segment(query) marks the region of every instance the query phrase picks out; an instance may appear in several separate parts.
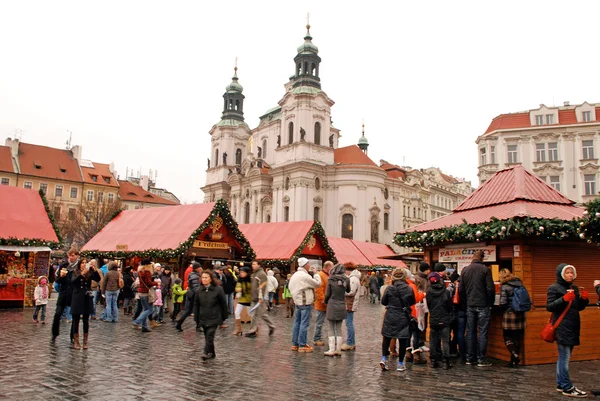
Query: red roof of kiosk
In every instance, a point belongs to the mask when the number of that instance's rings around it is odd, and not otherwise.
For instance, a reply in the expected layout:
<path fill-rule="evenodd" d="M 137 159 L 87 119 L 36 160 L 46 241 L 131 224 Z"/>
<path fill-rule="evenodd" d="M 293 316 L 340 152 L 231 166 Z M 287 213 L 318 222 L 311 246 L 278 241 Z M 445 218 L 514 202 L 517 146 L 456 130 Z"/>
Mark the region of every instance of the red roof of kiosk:
<path fill-rule="evenodd" d="M 334 251 L 336 257 L 339 263 L 351 262 L 357 265 L 367 266 L 371 266 L 371 263 L 355 244 L 352 240 L 344 238 L 339 238 L 327 237 L 329 244 Z"/>
<path fill-rule="evenodd" d="M 38 192 L 33 190 L 15 187 L 5 186 L 0 186 L 0 238 L 33 239 L 48 241 L 58 242 L 58 239 L 41 198 Z"/>
<path fill-rule="evenodd" d="M 153 249 L 175 249 L 179 247 L 181 242 L 187 241 L 194 231 L 208 218 L 216 203 L 202 203 L 198 204 L 131 210 L 123 211 L 110 222 L 83 247 L 81 251 L 89 251 L 93 250 L 104 252 L 117 251 L 117 245 L 127 245 L 127 252 L 143 251 Z"/>
<path fill-rule="evenodd" d="M 248 224 L 242 224 L 238 226 L 241 231 L 247 239 L 255 252 L 258 260 L 290 259 L 296 252 L 312 227 L 315 221 L 295 221 L 293 222 L 279 222 Z"/>
<path fill-rule="evenodd" d="M 358 241 L 352 240 L 354 244 L 365 256 L 369 261 L 371 265 L 378 265 L 398 267 L 407 268 L 406 264 L 401 260 L 379 259 L 383 256 L 388 256 L 395 255 L 395 252 L 391 249 L 385 244 L 369 242 Z"/>
<path fill-rule="evenodd" d="M 514 217 L 526 217 L 569 220 L 582 217 L 584 209 L 576 206 L 574 201 L 567 198 L 539 178 L 519 165 L 504 170 L 500 170 L 464 201 L 449 215 L 412 227 L 406 231 L 424 232 L 450 226 L 463 224 L 464 220 L 469 224 L 476 224 L 485 222 L 495 218 L 502 220 Z"/>

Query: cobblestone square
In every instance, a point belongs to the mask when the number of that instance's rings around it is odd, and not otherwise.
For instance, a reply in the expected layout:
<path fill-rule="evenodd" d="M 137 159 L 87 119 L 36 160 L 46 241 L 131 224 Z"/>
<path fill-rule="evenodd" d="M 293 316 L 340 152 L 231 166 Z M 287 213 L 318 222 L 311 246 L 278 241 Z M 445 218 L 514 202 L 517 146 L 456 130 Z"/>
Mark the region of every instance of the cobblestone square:
<path fill-rule="evenodd" d="M 330 358 L 323 355 L 324 347 L 316 347 L 313 355 L 290 352 L 292 319 L 286 319 L 283 305 L 271 311 L 278 329 L 270 339 L 265 326 L 256 339 L 231 336 L 232 327 L 218 330 L 216 339 L 217 359 L 201 362 L 203 335 L 195 331 L 191 318 L 186 321 L 183 333 L 178 333 L 170 323 L 146 333 L 133 329 L 130 317 L 120 314 L 118 324 L 90 321 L 90 349 L 77 351 L 69 348 L 68 323 L 61 323 L 61 334 L 54 346 L 50 344 L 50 324 L 36 325 L 31 322 L 31 309 L 1 310 L 0 363 L 0 399 L 13 400 L 163 400 L 167 399 L 204 400 L 507 400 L 557 400 L 566 398 L 555 391 L 555 365 L 529 366 L 514 370 L 505 368 L 502 361 L 494 361 L 494 367 L 485 368 L 457 365 L 448 371 L 432 369 L 424 365 L 416 366 L 403 373 L 381 371 L 378 365 L 381 345 L 380 330 L 382 306 L 369 304 L 364 298 L 354 319 L 357 329 L 357 351 L 344 353 L 342 357 Z M 600 362 L 571 363 L 571 374 L 576 386 L 588 391 L 600 387 L 597 378 Z M 49 304 L 47 320 L 51 322 L 55 301 L 55 295 Z M 311 326 L 308 339 L 313 339 Z"/>

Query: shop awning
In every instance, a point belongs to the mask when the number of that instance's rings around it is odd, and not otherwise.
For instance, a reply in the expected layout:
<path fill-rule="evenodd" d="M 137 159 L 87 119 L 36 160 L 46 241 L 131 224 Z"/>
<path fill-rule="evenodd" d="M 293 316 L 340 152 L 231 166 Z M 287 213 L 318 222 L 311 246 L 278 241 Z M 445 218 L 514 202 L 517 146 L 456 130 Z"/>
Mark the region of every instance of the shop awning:
<path fill-rule="evenodd" d="M 250 224 L 243 224 L 238 226 L 245 236 L 256 253 L 256 258 L 261 260 L 286 259 L 290 259 L 296 252 L 308 234 L 314 223 L 313 221 L 297 221 L 293 222 L 281 222 Z"/>
<path fill-rule="evenodd" d="M 0 186 L 0 239 L 10 239 L 24 240 L 26 239 L 53 242 L 58 242 L 58 238 L 46 211 L 43 201 L 39 193 L 33 190 L 15 187 L 5 186 Z"/>
<path fill-rule="evenodd" d="M 51 248 L 47 247 L 35 246 L 30 247 L 24 246 L 18 246 L 0 245 L 0 251 L 18 252 L 52 252 Z"/>
<path fill-rule="evenodd" d="M 351 240 L 356 246 L 365 256 L 373 266 L 381 266 L 400 267 L 405 268 L 407 267 L 405 263 L 399 260 L 383 259 L 379 257 L 386 256 L 390 256 L 396 254 L 390 247 L 385 244 L 382 244 L 370 242 L 366 242 Z"/>
<path fill-rule="evenodd" d="M 187 241 L 209 216 L 216 203 L 197 204 L 163 207 L 123 211 L 110 222 L 83 247 L 81 251 L 89 251 L 112 252 L 118 251 L 135 252 L 150 250 L 154 249 L 161 250 L 178 248 L 182 242 Z"/>
<path fill-rule="evenodd" d="M 367 266 L 371 266 L 370 262 L 354 243 L 351 239 L 341 238 L 327 237 L 329 244 L 333 249 L 336 257 L 339 263 L 344 263 L 351 262 L 357 265 Z"/>

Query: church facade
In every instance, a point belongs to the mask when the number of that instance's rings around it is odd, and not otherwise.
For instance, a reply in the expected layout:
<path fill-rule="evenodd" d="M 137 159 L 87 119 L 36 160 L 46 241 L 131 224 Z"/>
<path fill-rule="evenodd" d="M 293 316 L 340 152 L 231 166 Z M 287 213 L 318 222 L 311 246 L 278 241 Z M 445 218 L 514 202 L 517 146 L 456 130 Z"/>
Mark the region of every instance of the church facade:
<path fill-rule="evenodd" d="M 231 83 L 225 88 L 223 113 L 220 121 L 211 128 L 211 153 L 206 172 L 206 184 L 202 189 L 205 195 L 204 202 L 210 202 L 222 198 L 229 201 L 232 213 L 239 223 L 251 223 L 312 220 L 320 220 L 328 236 L 392 244 L 394 233 L 425 221 L 447 214 L 472 192 L 471 183 L 443 174 L 438 168 L 416 169 L 402 167 L 383 161 L 377 164 L 367 156 L 368 142 L 363 133 L 357 145 L 339 147 L 340 130 L 332 125 L 331 110 L 335 102 L 322 90 L 319 69 L 321 61 L 307 25 L 307 33 L 294 60 L 295 73 L 285 85 L 285 92 L 278 105 L 261 116 L 257 127 L 251 128 L 244 122 L 243 107 L 244 101 L 243 88 L 238 81 L 237 67 Z"/>

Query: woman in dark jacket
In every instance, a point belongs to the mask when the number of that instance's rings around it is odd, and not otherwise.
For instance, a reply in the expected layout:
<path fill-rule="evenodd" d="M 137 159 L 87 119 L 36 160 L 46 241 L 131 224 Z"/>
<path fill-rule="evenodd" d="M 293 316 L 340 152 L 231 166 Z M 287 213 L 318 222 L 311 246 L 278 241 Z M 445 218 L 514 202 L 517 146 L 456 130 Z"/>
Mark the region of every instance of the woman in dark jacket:
<path fill-rule="evenodd" d="M 385 371 L 389 370 L 388 363 L 388 358 L 391 339 L 396 337 L 400 346 L 399 355 L 405 355 L 406 350 L 410 337 L 411 306 L 416 303 L 415 295 L 412 289 L 406 281 L 408 274 L 406 269 L 398 268 L 392 272 L 392 285 L 388 286 L 381 300 L 382 305 L 386 306 L 386 310 L 381 333 L 383 337 L 382 346 L 382 358 L 380 364 L 381 369 Z M 404 363 L 398 360 L 397 371 L 405 371 Z"/>
<path fill-rule="evenodd" d="M 323 354 L 327 356 L 332 356 L 336 355 L 341 356 L 342 336 L 342 323 L 346 316 L 346 298 L 345 294 L 350 292 L 351 288 L 349 279 L 345 273 L 345 266 L 341 264 L 336 264 L 329 273 L 324 302 L 327 306 L 326 311 L 326 318 L 329 324 L 329 350 Z"/>
<path fill-rule="evenodd" d="M 561 314 L 568 306 L 571 301 L 571 304 L 562 321 L 555 330 L 555 336 L 558 347 L 557 374 L 557 390 L 562 390 L 563 395 L 578 397 L 585 397 L 587 393 L 578 389 L 572 384 L 569 374 L 569 362 L 573 348 L 580 344 L 580 316 L 579 312 L 587 306 L 589 302 L 589 296 L 588 292 L 584 290 L 580 291 L 578 287 L 572 283 L 578 275 L 574 266 L 563 263 L 557 266 L 556 273 L 557 280 L 547 289 L 547 303 L 546 307 L 548 311 L 552 312 L 552 323 L 554 324 Z"/>
<path fill-rule="evenodd" d="M 132 266 L 125 266 L 123 274 L 123 281 L 124 285 L 121 290 L 121 294 L 123 299 L 123 307 L 125 315 L 132 315 L 135 294 L 132 288 L 132 286 L 135 280 L 132 273 Z"/>
<path fill-rule="evenodd" d="M 215 276 L 209 272 L 203 272 L 200 279 L 201 283 L 194 298 L 194 316 L 197 328 L 202 328 L 205 335 L 205 341 L 204 354 L 200 357 L 204 360 L 215 358 L 214 338 L 217 327 L 222 324 L 228 315 L 227 302 L 222 287 L 215 284 Z"/>
<path fill-rule="evenodd" d="M 79 267 L 72 272 L 71 279 L 72 295 L 71 302 L 72 326 L 71 330 L 73 335 L 73 349 L 82 349 L 79 340 L 79 323 L 82 318 L 83 321 L 83 328 L 84 332 L 83 349 L 88 349 L 89 317 L 93 310 L 93 295 L 91 289 L 92 281 L 100 281 L 100 275 L 92 263 L 91 268 L 83 259 Z"/>
<path fill-rule="evenodd" d="M 524 286 L 519 277 L 513 276 L 509 269 L 504 268 L 499 271 L 499 277 L 501 285 L 500 307 L 504 309 L 502 323 L 504 342 L 512 358 L 506 367 L 518 367 L 520 360 L 521 343 L 524 336 L 525 322 L 525 312 L 515 312 L 511 307 L 515 288 Z"/>

